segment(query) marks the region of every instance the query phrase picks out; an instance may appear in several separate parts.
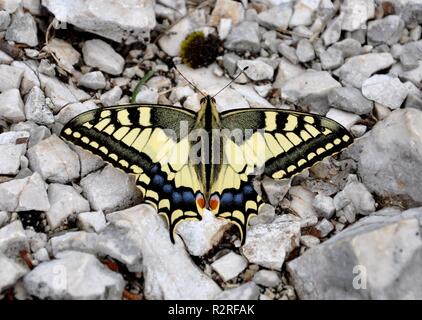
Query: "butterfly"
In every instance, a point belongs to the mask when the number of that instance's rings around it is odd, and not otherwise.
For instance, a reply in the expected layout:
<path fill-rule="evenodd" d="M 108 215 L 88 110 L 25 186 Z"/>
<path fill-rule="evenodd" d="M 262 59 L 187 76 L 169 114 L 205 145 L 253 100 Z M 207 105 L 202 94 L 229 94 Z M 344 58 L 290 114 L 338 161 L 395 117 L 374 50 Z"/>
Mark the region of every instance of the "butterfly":
<path fill-rule="evenodd" d="M 353 142 L 353 137 L 345 128 L 333 120 L 319 115 L 278 109 L 260 108 L 237 109 L 218 113 L 215 98 L 207 95 L 201 99 L 201 107 L 198 113 L 182 108 L 164 105 L 132 104 L 96 109 L 82 113 L 68 122 L 61 131 L 62 138 L 99 156 L 116 167 L 136 177 L 136 184 L 143 194 L 145 201 L 155 207 L 158 213 L 166 218 L 169 227 L 170 239 L 174 242 L 175 227 L 181 222 L 188 220 L 201 220 L 204 210 L 208 209 L 218 218 L 226 219 L 237 226 L 242 244 L 245 240 L 248 223 L 252 217 L 257 215 L 264 202 L 253 186 L 255 175 L 264 175 L 274 179 L 283 179 L 291 177 L 327 157 L 342 150 Z"/>

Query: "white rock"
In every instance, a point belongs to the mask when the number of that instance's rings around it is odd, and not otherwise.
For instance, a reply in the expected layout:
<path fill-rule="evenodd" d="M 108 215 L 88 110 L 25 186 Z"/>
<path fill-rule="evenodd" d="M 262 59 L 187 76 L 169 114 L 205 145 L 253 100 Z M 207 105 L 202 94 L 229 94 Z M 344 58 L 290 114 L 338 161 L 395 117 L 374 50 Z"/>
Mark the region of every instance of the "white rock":
<path fill-rule="evenodd" d="M 0 211 L 0 228 L 4 226 L 9 222 L 10 218 L 9 213 L 6 211 Z"/>
<path fill-rule="evenodd" d="M 69 144 L 70 148 L 78 155 L 80 164 L 80 173 L 81 177 L 83 177 L 103 167 L 105 163 L 98 155 L 95 155 L 89 151 L 86 150 L 78 146 L 72 145 L 74 144 Z"/>
<path fill-rule="evenodd" d="M 143 272 L 141 247 L 139 243 L 139 236 L 136 231 L 134 231 L 130 223 L 126 221 L 111 221 L 103 230 L 98 237 L 96 248 L 98 254 L 111 257 L 126 265 L 131 272 Z"/>
<path fill-rule="evenodd" d="M 45 96 L 42 90 L 38 86 L 34 86 L 28 94 L 26 98 L 24 109 L 25 110 L 26 120 L 33 121 L 38 124 L 44 125 L 48 125 L 54 123 L 54 116 L 49 108 L 46 103 Z"/>
<path fill-rule="evenodd" d="M 107 43 L 101 40 L 97 39 L 93 39 L 85 42 L 82 48 L 83 59 L 87 65 L 98 68 L 99 70 L 103 71 L 112 75 L 120 75 L 123 70 L 125 62 L 123 57 L 119 54 Z"/>
<path fill-rule="evenodd" d="M 91 210 L 90 209 L 88 201 L 81 196 L 72 186 L 62 185 L 63 184 L 51 183 L 48 188 L 48 194 L 50 205 L 50 209 L 46 213 L 48 222 L 52 230 L 53 230 L 60 226 L 63 221 L 72 214 L 87 211 Z"/>
<path fill-rule="evenodd" d="M 94 231 L 94 232 L 98 233 L 102 231 L 105 227 L 106 225 L 106 220 L 103 212 L 101 211 L 95 211 L 91 212 L 82 212 L 78 214 L 77 219 L 79 227 L 83 230 L 90 232 Z"/>
<path fill-rule="evenodd" d="M 18 143 L 22 141 L 28 141 L 28 148 L 32 147 L 42 140 L 50 136 L 51 134 L 50 130 L 46 126 L 37 126 L 34 122 L 29 121 L 25 122 L 22 122 L 12 125 L 11 129 L 15 131 L 6 132 L 0 136 L 5 135 L 12 138 L 13 142 L 8 143 Z M 2 140 L 0 137 L 0 141 Z"/>
<path fill-rule="evenodd" d="M 362 94 L 367 98 L 374 101 L 379 103 L 392 109 L 396 109 L 400 107 L 408 95 L 408 91 L 405 85 L 397 78 L 386 75 L 375 75 L 363 82 L 362 87 Z"/>
<path fill-rule="evenodd" d="M 24 121 L 25 119 L 24 109 L 24 105 L 22 100 L 18 89 L 9 89 L 4 91 L 0 95 L 0 118 L 13 122 L 17 122 Z"/>
<path fill-rule="evenodd" d="M 119 42 L 126 39 L 131 41 L 142 40 L 145 36 L 148 37 L 149 31 L 154 28 L 156 24 L 154 8 L 155 3 L 151 0 L 113 0 L 105 2 L 100 0 L 78 0 L 69 2 L 65 0 L 56 1 L 54 0 L 42 0 L 42 4 L 54 14 L 55 18 L 62 22 L 73 24 L 79 28 Z"/>
<path fill-rule="evenodd" d="M 0 210 L 3 210 L 11 212 L 16 211 L 27 211 L 31 210 L 42 211 L 46 211 L 50 208 L 46 190 L 46 186 L 40 175 L 37 173 L 32 174 L 34 175 L 21 179 L 16 179 L 0 184 Z"/>
<path fill-rule="evenodd" d="M 250 228 L 246 236 L 246 242 L 241 249 L 242 254 L 247 258 L 250 263 L 254 263 L 270 269 L 281 270 L 283 264 L 285 259 L 290 252 L 299 245 L 300 233 L 300 222 L 286 221 L 280 217 L 277 217 L 271 224 L 259 224 Z"/>
<path fill-rule="evenodd" d="M 116 210 L 126 208 L 140 200 L 140 192 L 135 185 L 134 178 L 111 166 L 106 166 L 104 169 L 98 172 L 91 173 L 82 179 L 80 184 L 93 210 L 102 210 L 106 213 Z"/>
<path fill-rule="evenodd" d="M 311 235 L 302 235 L 300 241 L 301 244 L 306 247 L 309 248 L 313 247 L 319 244 L 320 242 L 319 238 L 316 237 Z"/>
<path fill-rule="evenodd" d="M 327 117 L 334 120 L 339 123 L 347 129 L 349 130 L 350 128 L 360 120 L 361 120 L 360 116 L 334 108 L 332 108 L 327 112 L 326 117 Z"/>
<path fill-rule="evenodd" d="M 196 25 L 194 21 L 189 18 L 184 18 L 176 24 L 169 29 L 167 33 L 158 40 L 159 45 L 164 52 L 171 56 L 178 56 L 181 42 L 185 39 L 187 35 L 194 31 Z"/>
<path fill-rule="evenodd" d="M 106 86 L 106 79 L 104 75 L 101 71 L 94 71 L 84 74 L 79 80 L 79 85 L 93 90 L 104 89 Z"/>
<path fill-rule="evenodd" d="M 26 150 L 26 144 L 20 144 L 16 145 L 10 144 L 4 145 L 0 144 L 0 175 L 16 175 L 19 170 L 21 158 Z"/>
<path fill-rule="evenodd" d="M 325 70 L 330 70 L 336 68 L 337 68 L 343 64 L 344 60 L 342 51 L 330 47 L 325 51 L 320 54 L 320 59 L 322 68 Z"/>
<path fill-rule="evenodd" d="M 51 99 L 54 107 L 53 112 L 58 112 L 61 108 L 70 103 L 78 102 L 78 100 L 72 92 L 64 83 L 60 81 L 56 78 L 45 76 L 47 75 L 40 74 L 41 87 L 44 91 L 47 97 Z"/>
<path fill-rule="evenodd" d="M 14 257 L 18 257 L 20 250 L 29 250 L 29 246 L 27 237 L 24 231 L 22 224 L 18 219 L 5 226 L 0 229 L 0 254 L 2 253 L 7 256 Z"/>
<path fill-rule="evenodd" d="M 158 101 L 159 96 L 158 91 L 156 88 L 151 88 L 146 86 L 142 86 L 136 96 L 135 101 L 137 103 L 141 103 L 156 104 Z"/>
<path fill-rule="evenodd" d="M 330 105 L 339 109 L 350 112 L 360 115 L 364 115 L 368 114 L 372 111 L 373 107 L 373 103 L 369 100 L 364 97 L 359 89 L 352 87 L 342 87 L 331 90 L 328 96 L 328 101 Z"/>
<path fill-rule="evenodd" d="M 256 284 L 266 287 L 276 287 L 281 283 L 281 279 L 276 271 L 264 270 L 260 270 L 254 275 L 253 280 Z"/>
<path fill-rule="evenodd" d="M 2 51 L 0 51 L 0 64 L 10 64 L 15 60 L 7 54 Z M 0 11 L 0 15 L 1 17 L 1 12 L 3 11 Z"/>
<path fill-rule="evenodd" d="M 303 219 L 309 218 L 317 215 L 312 205 L 313 201 L 314 201 L 315 195 L 310 191 L 301 186 L 294 186 L 290 188 L 289 193 L 291 197 L 290 205 L 290 209 L 292 209 L 297 215 Z"/>
<path fill-rule="evenodd" d="M 288 44 L 290 43 L 285 42 L 281 42 L 278 47 L 277 49 L 280 54 L 292 63 L 294 64 L 298 64 L 299 62 L 299 60 L 295 49 Z"/>
<path fill-rule="evenodd" d="M 293 11 L 289 3 L 286 5 L 274 6 L 267 10 L 263 11 L 259 13 L 257 19 L 258 23 L 263 26 L 270 29 L 276 29 L 287 30 L 291 16 Z"/>
<path fill-rule="evenodd" d="M 307 39 L 302 39 L 298 42 L 297 46 L 296 51 L 297 58 L 298 56 L 299 61 L 303 62 L 307 62 L 311 61 L 315 58 L 315 54 L 314 49 L 311 42 Z"/>
<path fill-rule="evenodd" d="M 39 86 L 41 86 L 36 63 L 35 64 L 33 60 L 21 61 L 16 61 L 16 60 L 11 63 L 11 66 L 15 67 L 22 70 L 23 72 L 23 76 L 20 83 L 20 91 L 22 95 L 27 93 L 35 86 L 41 87 Z"/>
<path fill-rule="evenodd" d="M 353 31 L 358 29 L 365 24 L 367 20 L 373 18 L 375 14 L 375 7 L 374 0 L 345 0 L 341 7 L 341 12 L 344 13 L 344 17 L 342 25 L 342 30 Z"/>
<path fill-rule="evenodd" d="M 385 69 L 391 66 L 394 62 L 394 60 L 390 53 L 370 53 L 366 54 L 355 56 L 348 59 L 345 62 L 336 72 L 343 81 L 349 83 L 355 87 L 360 88 L 363 82 L 368 78 L 374 73 L 381 70 Z"/>
<path fill-rule="evenodd" d="M 42 263 L 24 277 L 24 285 L 29 294 L 37 297 L 41 299 L 74 299 L 83 300 L 94 299 L 109 300 L 120 299 L 125 285 L 125 282 L 120 274 L 111 271 L 96 259 L 93 255 L 80 252 L 68 251 L 57 254 L 57 259 Z"/>
<path fill-rule="evenodd" d="M 291 179 L 276 180 L 268 178 L 264 178 L 261 183 L 271 205 L 276 206 L 280 205 L 279 204 L 283 199 L 289 190 L 291 185 Z"/>
<path fill-rule="evenodd" d="M 226 230 L 228 230 L 231 226 L 227 220 L 222 219 L 218 219 L 209 211 L 207 209 L 203 214 L 202 221 L 187 221 L 179 225 L 176 231 L 182 238 L 190 254 L 194 256 L 204 256 L 216 245 L 220 242 Z"/>
<path fill-rule="evenodd" d="M 42 59 L 39 64 L 38 69 L 39 73 L 45 74 L 45 75 L 53 77 L 56 75 L 55 69 L 56 65 L 55 64 L 51 64 L 47 59 Z"/>
<path fill-rule="evenodd" d="M 317 195 L 316 195 L 312 203 L 313 208 L 314 208 L 319 215 L 328 219 L 330 219 L 334 214 L 336 209 L 335 207 L 333 198 L 319 194 Z"/>
<path fill-rule="evenodd" d="M 368 22 L 368 28 L 367 37 L 370 44 L 374 43 L 378 44 L 383 43 L 390 45 L 397 43 L 400 39 L 405 25 L 403 21 L 399 16 L 395 15 L 389 15 L 381 19 L 376 20 Z"/>
<path fill-rule="evenodd" d="M 5 12 L 14 13 L 22 4 L 22 0 L 3 0 L 1 3 L 1 9 L 7 11 Z"/>
<path fill-rule="evenodd" d="M 250 21 L 244 21 L 233 27 L 226 40 L 224 44 L 227 49 L 233 50 L 237 52 L 244 52 L 248 51 L 256 53 L 260 51 L 260 41 L 259 26 L 256 22 Z"/>
<path fill-rule="evenodd" d="M 323 238 L 327 236 L 330 232 L 334 230 L 334 227 L 331 222 L 324 218 L 315 226 L 315 229 L 319 238 Z"/>
<path fill-rule="evenodd" d="M 302 255 L 287 264 L 287 270 L 292 278 L 293 284 L 300 299 L 418 299 L 422 296 L 421 285 L 420 252 L 422 245 L 420 234 L 421 208 L 415 208 L 401 214 L 389 216 L 371 216 L 358 222 L 353 226 L 344 230 L 324 243 L 308 250 Z M 356 274 L 361 274 L 365 272 L 365 279 L 356 280 Z M 366 285 L 366 290 L 356 290 L 356 285 Z"/>
<path fill-rule="evenodd" d="M 317 10 L 320 3 L 320 0 L 298 0 L 295 5 L 294 7 L 294 11 L 289 23 L 289 26 L 292 27 L 304 25 L 309 25 L 312 23 L 313 19 L 314 12 Z"/>
<path fill-rule="evenodd" d="M 213 269 L 217 272 L 224 281 L 228 281 L 236 277 L 247 267 L 248 263 L 246 259 L 242 256 L 235 253 L 231 251 L 227 254 L 213 262 L 211 265 Z"/>
<path fill-rule="evenodd" d="M 307 71 L 302 73 L 297 76 L 286 81 L 282 87 L 282 96 L 291 102 L 296 102 L 300 99 L 302 99 L 310 95 L 314 96 L 318 95 L 326 96 L 331 89 L 336 88 L 341 86 L 328 72 L 324 71 L 316 72 L 318 71 Z"/>
<path fill-rule="evenodd" d="M 273 84 L 274 88 L 281 88 L 288 80 L 293 78 L 305 72 L 305 71 L 301 66 L 293 64 L 283 57 L 280 61 L 276 78 Z"/>
<path fill-rule="evenodd" d="M 232 22 L 235 25 L 244 20 L 245 9 L 241 3 L 231 0 L 217 0 L 215 4 L 210 18 L 210 22 L 209 22 L 211 26 L 217 26 L 222 18 L 229 18 Z"/>
<path fill-rule="evenodd" d="M 33 258 L 38 261 L 40 262 L 49 261 L 50 259 L 48 252 L 46 248 L 40 248 L 40 249 L 33 253 Z"/>
<path fill-rule="evenodd" d="M 272 79 L 274 72 L 273 68 L 267 64 L 259 60 L 239 60 L 237 63 L 238 67 L 242 70 L 246 68 L 247 68 L 244 72 L 250 79 L 254 81 L 258 81 L 268 79 Z"/>
<path fill-rule="evenodd" d="M 92 101 L 85 101 L 87 102 L 79 103 L 73 103 L 69 104 L 62 108 L 55 118 L 56 122 L 58 122 L 63 125 L 65 124 L 73 118 L 82 113 L 91 110 L 98 108 L 98 106 Z"/>
<path fill-rule="evenodd" d="M 400 195 L 405 198 L 409 198 L 417 202 L 422 196 L 421 190 L 418 187 L 422 179 L 421 171 L 418 169 L 421 161 L 420 153 L 422 149 L 422 145 L 419 138 L 422 133 L 419 123 L 422 118 L 422 112 L 412 108 L 394 110 L 388 117 L 383 120 L 378 122 L 359 144 L 359 150 L 363 150 L 358 155 L 358 170 L 363 182 L 370 192 L 373 192 L 383 197 L 392 197 Z"/>
<path fill-rule="evenodd" d="M 0 65 L 0 90 L 2 93 L 8 90 L 9 89 L 19 89 L 23 75 L 23 70 L 19 68 L 13 66 L 5 65 Z"/>
<path fill-rule="evenodd" d="M 328 46 L 335 43 L 340 39 L 341 35 L 341 31 L 343 19 L 343 15 L 340 15 L 329 22 L 328 21 L 327 27 L 323 33 L 322 33 L 321 37 L 324 42 L 325 45 Z"/>
<path fill-rule="evenodd" d="M 145 283 L 144 291 L 146 299 L 210 299 L 215 298 L 221 291 L 217 284 L 209 278 L 193 263 L 188 255 L 179 241 L 174 245 L 171 243 L 165 222 L 161 219 L 151 207 L 147 205 L 140 205 L 135 207 L 108 215 L 108 220 L 125 222 L 133 231 L 138 239 L 137 244 L 140 248 L 142 255 L 142 263 L 144 270 Z M 184 273 L 179 271 L 184 269 Z"/>
<path fill-rule="evenodd" d="M 39 172 L 43 178 L 51 182 L 67 183 L 79 177 L 80 167 L 79 159 L 76 153 L 75 153 L 68 147 L 66 143 L 55 135 L 52 135 L 29 149 L 27 153 L 31 170 Z"/>
<path fill-rule="evenodd" d="M 96 248 L 97 244 L 98 236 L 97 234 L 83 231 L 70 231 L 62 235 L 53 237 L 49 240 L 48 244 L 52 254 L 55 258 L 61 252 L 70 250 L 84 252 L 94 254 L 96 253 Z"/>
<path fill-rule="evenodd" d="M 18 11 L 12 16 L 12 20 L 11 24 L 8 28 L 5 36 L 6 40 L 13 41 L 26 44 L 32 47 L 38 45 L 37 31 L 37 27 L 34 17 L 29 13 L 25 13 Z"/>
<path fill-rule="evenodd" d="M 18 280 L 28 272 L 28 269 L 24 265 L 17 262 L 13 260 L 8 258 L 0 253 L 0 266 L 1 264 L 0 272 L 0 292 L 2 292 L 6 289 L 13 286 Z"/>
<path fill-rule="evenodd" d="M 219 20 L 221 21 L 220 22 L 218 26 L 218 35 L 221 40 L 224 40 L 228 35 L 229 34 L 232 27 L 232 21 L 231 19 L 223 18 Z"/>
<path fill-rule="evenodd" d="M 357 177 L 354 175 L 349 175 L 347 183 L 343 190 L 336 194 L 334 198 L 334 202 L 336 209 L 338 218 L 339 217 L 344 215 L 349 222 L 354 222 L 356 214 L 367 215 L 375 211 L 376 207 L 375 201 L 371 194 L 367 189 L 364 184 L 358 181 Z"/>
<path fill-rule="evenodd" d="M 57 38 L 54 38 L 49 41 L 48 45 L 48 49 L 53 53 L 60 62 L 60 66 L 64 67 L 68 71 L 72 72 L 74 69 L 74 65 L 77 64 L 81 56 L 79 52 L 72 47 L 72 45 L 65 41 Z"/>
<path fill-rule="evenodd" d="M 268 96 L 272 89 L 272 85 L 270 84 L 266 84 L 262 85 L 254 85 L 254 88 L 257 93 L 262 97 L 264 98 Z"/>
<path fill-rule="evenodd" d="M 44 233 L 39 233 L 35 232 L 32 228 L 25 229 L 25 233 L 28 239 L 31 252 L 35 252 L 42 248 L 45 248 L 47 245 L 47 235 Z"/>
<path fill-rule="evenodd" d="M 108 91 L 102 94 L 100 99 L 102 104 L 105 106 L 112 106 L 117 104 L 117 103 L 120 99 L 122 95 L 122 89 L 118 86 L 116 86 L 114 87 Z"/>
<path fill-rule="evenodd" d="M 246 85 L 232 84 L 233 89 L 243 97 L 247 102 L 250 107 L 255 108 L 263 107 L 266 108 L 274 108 L 266 99 L 257 94 L 253 87 L 249 85 Z M 217 103 L 219 101 L 217 95 L 216 99 Z"/>
<path fill-rule="evenodd" d="M 219 294 L 216 298 L 216 300 L 257 300 L 259 296 L 260 292 L 259 287 L 253 282 L 247 282 L 235 288 L 226 290 Z"/>
<path fill-rule="evenodd" d="M 363 125 L 353 125 L 350 129 L 350 130 L 354 137 L 362 137 L 365 133 L 367 130 L 367 126 Z"/>

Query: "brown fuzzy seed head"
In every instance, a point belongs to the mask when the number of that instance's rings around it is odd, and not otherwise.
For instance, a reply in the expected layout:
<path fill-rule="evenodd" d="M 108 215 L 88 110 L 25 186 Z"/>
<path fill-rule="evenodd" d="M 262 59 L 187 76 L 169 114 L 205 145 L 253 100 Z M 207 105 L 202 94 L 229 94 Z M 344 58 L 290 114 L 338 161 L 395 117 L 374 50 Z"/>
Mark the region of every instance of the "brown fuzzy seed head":
<path fill-rule="evenodd" d="M 193 68 L 197 68 L 207 66 L 215 61 L 219 51 L 220 44 L 220 40 L 216 36 L 212 35 L 205 37 L 203 32 L 194 32 L 189 34 L 181 44 L 179 54 L 182 59 L 183 63 Z"/>

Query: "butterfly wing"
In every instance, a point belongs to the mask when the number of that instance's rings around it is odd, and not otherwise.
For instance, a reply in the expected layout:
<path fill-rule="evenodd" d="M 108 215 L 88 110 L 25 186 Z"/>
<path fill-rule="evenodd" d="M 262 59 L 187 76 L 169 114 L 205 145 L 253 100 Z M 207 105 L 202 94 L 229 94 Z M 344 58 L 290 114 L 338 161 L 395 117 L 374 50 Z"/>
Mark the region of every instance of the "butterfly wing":
<path fill-rule="evenodd" d="M 204 199 L 202 183 L 200 181 L 198 168 L 188 164 L 190 145 L 188 134 L 195 124 L 195 113 L 179 108 L 169 106 L 149 105 L 127 105 L 93 110 L 80 114 L 65 125 L 61 133 L 63 138 L 99 156 L 119 169 L 136 176 L 136 184 L 143 193 L 146 201 L 154 206 L 159 214 L 163 215 L 168 222 L 171 239 L 174 243 L 174 230 L 178 223 L 184 220 L 201 220 L 202 207 L 198 205 L 198 199 Z"/>
<path fill-rule="evenodd" d="M 310 167 L 319 161 L 342 150 L 353 142 L 353 138 L 349 132 L 335 121 L 318 115 L 285 110 L 263 109 L 243 109 L 221 113 L 221 126 L 223 130 L 223 152 L 225 163 L 221 165 L 211 189 L 211 199 L 220 204 L 214 207 L 216 216 L 227 219 L 236 224 L 240 231 L 243 243 L 248 222 L 252 216 L 256 215 L 263 202 L 253 187 L 253 176 L 257 174 L 264 175 L 274 179 L 281 179 L 288 178 Z"/>

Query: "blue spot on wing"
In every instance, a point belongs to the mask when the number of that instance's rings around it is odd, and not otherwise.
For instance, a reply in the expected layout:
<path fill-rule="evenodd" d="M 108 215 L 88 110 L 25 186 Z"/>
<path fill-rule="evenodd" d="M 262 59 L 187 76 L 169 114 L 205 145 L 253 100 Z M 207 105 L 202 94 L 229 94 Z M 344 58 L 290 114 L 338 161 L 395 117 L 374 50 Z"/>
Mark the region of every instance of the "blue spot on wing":
<path fill-rule="evenodd" d="M 221 205 L 229 207 L 232 205 L 233 198 L 233 194 L 230 192 L 224 192 L 220 200 L 221 204 Z"/>

